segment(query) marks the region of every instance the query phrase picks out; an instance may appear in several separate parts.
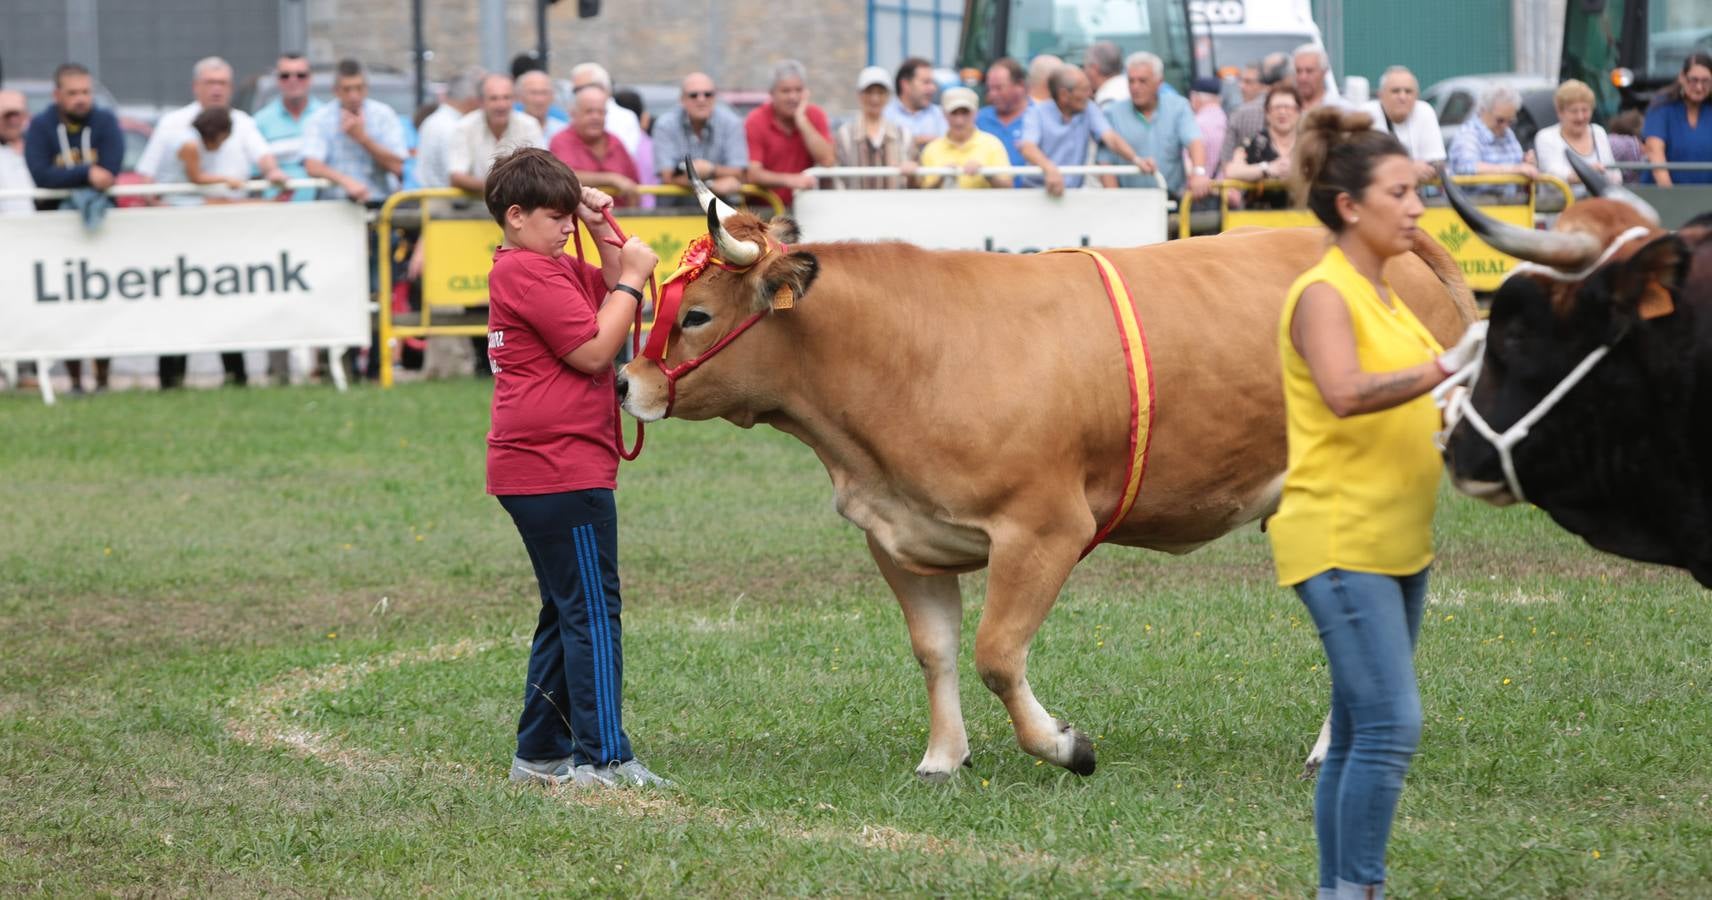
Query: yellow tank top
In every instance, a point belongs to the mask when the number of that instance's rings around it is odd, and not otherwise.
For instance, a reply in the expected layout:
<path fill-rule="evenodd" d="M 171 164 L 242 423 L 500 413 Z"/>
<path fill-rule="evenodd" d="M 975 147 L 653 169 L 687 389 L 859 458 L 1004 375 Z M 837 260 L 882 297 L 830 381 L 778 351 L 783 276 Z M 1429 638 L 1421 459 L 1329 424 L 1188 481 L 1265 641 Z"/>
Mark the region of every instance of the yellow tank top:
<path fill-rule="evenodd" d="M 1407 368 L 1433 359 L 1443 349 L 1387 284 L 1389 306 L 1334 244 L 1320 262 L 1297 279 L 1288 292 L 1278 331 L 1287 419 L 1288 463 L 1280 508 L 1268 525 L 1280 585 L 1294 585 L 1333 568 L 1401 576 L 1418 572 L 1432 561 L 1431 524 L 1442 465 L 1432 439 L 1442 419 L 1429 394 L 1384 411 L 1338 419 L 1324 402 L 1307 364 L 1290 339 L 1290 325 L 1298 302 L 1308 285 L 1324 281 L 1336 289 L 1347 304 L 1362 370 L 1380 373 Z"/>

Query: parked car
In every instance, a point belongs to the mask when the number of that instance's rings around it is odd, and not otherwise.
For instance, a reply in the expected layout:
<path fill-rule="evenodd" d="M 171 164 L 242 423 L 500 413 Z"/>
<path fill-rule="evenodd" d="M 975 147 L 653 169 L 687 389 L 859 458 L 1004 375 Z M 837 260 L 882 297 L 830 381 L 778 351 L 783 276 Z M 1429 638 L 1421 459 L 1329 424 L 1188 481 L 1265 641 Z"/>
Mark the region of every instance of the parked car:
<path fill-rule="evenodd" d="M 1460 76 L 1437 82 L 1424 90 L 1420 97 L 1435 110 L 1447 149 L 1464 122 L 1474 116 L 1481 94 L 1493 86 L 1503 84 L 1515 89 L 1521 98 L 1515 130 L 1523 149 L 1531 149 L 1536 132 L 1557 123 L 1557 118 L 1553 98 L 1557 85 L 1556 80 L 1534 75 L 1501 73 L 1495 74 Z"/>

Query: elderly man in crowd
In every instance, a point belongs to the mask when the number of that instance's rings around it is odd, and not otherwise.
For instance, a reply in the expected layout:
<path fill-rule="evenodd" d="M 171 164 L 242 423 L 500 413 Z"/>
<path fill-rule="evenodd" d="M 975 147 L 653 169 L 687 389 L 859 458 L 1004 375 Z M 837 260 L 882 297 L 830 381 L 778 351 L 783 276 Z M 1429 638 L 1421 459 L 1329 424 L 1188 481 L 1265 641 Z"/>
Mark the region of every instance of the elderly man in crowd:
<path fill-rule="evenodd" d="M 1402 66 L 1391 66 L 1381 77 L 1378 97 L 1362 107 L 1373 117 L 1373 129 L 1388 132 L 1398 139 L 1415 164 L 1417 178 L 1423 181 L 1437 179 L 1437 173 L 1432 163 L 1446 159 L 1446 151 L 1439 123 L 1431 105 L 1419 99 L 1418 81 L 1410 70 Z"/>
<path fill-rule="evenodd" d="M 552 116 L 551 111 L 555 98 L 553 81 L 547 72 L 537 69 L 525 72 L 515 78 L 515 91 L 518 109 L 534 119 L 541 129 L 545 139 L 549 141 L 568 126 L 568 122 Z"/>
<path fill-rule="evenodd" d="M 470 67 L 460 72 L 447 82 L 441 102 L 419 127 L 418 156 L 418 176 L 425 188 L 450 187 L 449 152 L 453 138 L 463 117 L 481 107 L 480 86 L 487 73 L 477 67 Z"/>
<path fill-rule="evenodd" d="M 748 176 L 750 182 L 775 190 L 786 205 L 792 202 L 794 191 L 815 188 L 816 180 L 803 172 L 810 166 L 835 166 L 836 156 L 825 111 L 810 101 L 805 68 L 799 61 L 787 59 L 774 66 L 769 92 L 769 102 L 751 111 L 744 123 L 750 158 Z"/>
<path fill-rule="evenodd" d="M 1042 104 L 1054 102 L 1050 82 L 1054 73 L 1064 65 L 1063 60 L 1055 55 L 1047 54 L 1039 54 L 1030 61 L 1027 72 L 1027 92 L 1032 104 Z"/>
<path fill-rule="evenodd" d="M 1265 101 L 1267 91 L 1274 85 L 1291 77 L 1291 58 L 1285 53 L 1272 53 L 1254 65 L 1258 73 L 1259 87 L 1251 98 L 1246 87 L 1243 92 L 1244 100 L 1228 117 L 1223 141 L 1219 148 L 1219 166 L 1228 163 L 1238 147 L 1245 147 L 1266 128 Z"/>
<path fill-rule="evenodd" d="M 485 180 L 495 158 L 519 148 L 547 146 L 541 127 L 531 115 L 514 111 L 514 85 L 512 79 L 502 74 L 488 74 L 480 83 L 480 108 L 461 117 L 447 147 L 447 171 L 451 186 L 480 195 L 485 191 Z"/>
<path fill-rule="evenodd" d="M 571 73 L 572 91 L 576 93 L 590 87 L 599 87 L 606 99 L 605 131 L 614 135 L 623 145 L 627 153 L 634 157 L 637 152 L 643 131 L 639 117 L 633 112 L 621 106 L 613 99 L 614 89 L 612 80 L 606 69 L 598 63 L 586 62 L 573 67 Z M 571 117 L 574 121 L 575 115 L 573 111 Z"/>
<path fill-rule="evenodd" d="M 976 124 L 979 129 L 998 138 L 1006 150 L 1011 166 L 1027 165 L 1017 146 L 1023 127 L 1023 120 L 1031 108 L 1026 82 L 1026 71 L 1017 60 L 1003 56 L 988 67 L 985 80 L 989 105 L 982 107 L 976 117 Z"/>
<path fill-rule="evenodd" d="M 616 135 L 607 130 L 607 94 L 599 85 L 591 85 L 577 91 L 574 100 L 571 126 L 554 138 L 549 147 L 552 153 L 574 171 L 579 181 L 585 186 L 609 188 L 616 194 L 616 204 L 622 206 L 636 206 L 640 196 L 637 190 L 640 174 L 633 159 Z"/>
<path fill-rule="evenodd" d="M 36 187 L 23 154 L 23 137 L 27 116 L 26 98 L 21 92 L 14 90 L 0 90 L 0 190 L 32 190 Z M 25 215 L 35 212 L 34 200 L 26 196 L 13 198 L 0 198 L 0 216 Z"/>
<path fill-rule="evenodd" d="M 1089 46 L 1085 52 L 1082 68 L 1094 92 L 1092 101 L 1101 108 L 1111 103 L 1122 103 L 1130 97 L 1127 80 L 1124 76 L 1125 65 L 1121 50 L 1116 43 L 1109 41 L 1097 41 Z"/>
<path fill-rule="evenodd" d="M 311 69 L 308 60 L 300 53 L 286 53 L 277 58 L 274 74 L 279 94 L 254 115 L 254 121 L 276 162 L 288 178 L 297 179 L 308 177 L 303 162 L 303 125 L 324 103 L 310 94 Z M 294 193 L 292 200 L 307 201 L 314 199 L 314 190 L 305 190 Z"/>
<path fill-rule="evenodd" d="M 895 78 L 896 94 L 883 110 L 885 118 L 901 127 L 907 136 L 913 140 L 912 155 L 918 154 L 921 147 L 945 133 L 947 126 L 945 114 L 934 101 L 937 90 L 932 73 L 932 64 L 926 59 L 915 57 L 906 60 L 900 65 Z"/>
<path fill-rule="evenodd" d="M 1242 68 L 1239 77 L 1239 84 L 1240 98 L 1235 101 L 1238 105 L 1255 101 L 1263 95 L 1267 86 L 1262 80 L 1261 66 L 1260 62 L 1250 62 Z"/>
<path fill-rule="evenodd" d="M 1329 56 L 1323 47 L 1314 43 L 1300 45 L 1292 54 L 1296 88 L 1301 101 L 1301 111 L 1304 118 L 1314 110 L 1324 106 L 1348 108 L 1348 104 L 1339 96 L 1328 91 L 1328 75 L 1330 71 Z"/>
<path fill-rule="evenodd" d="M 231 151 L 240 153 L 272 180 L 283 183 L 286 174 L 277 165 L 268 143 L 252 118 L 242 110 L 230 110 L 234 71 L 226 61 L 218 57 L 206 57 L 193 65 L 192 102 L 166 114 L 157 122 L 134 171 L 150 180 L 159 181 L 164 173 L 183 170 L 177 165 L 178 153 L 188 141 L 200 140 L 192 125 L 204 108 L 225 108 L 229 110 L 231 133 L 225 140 L 232 144 Z M 183 354 L 159 357 L 158 376 L 162 389 L 182 386 L 187 361 Z M 223 353 L 222 358 L 227 383 L 237 385 L 247 384 L 246 367 L 242 353 Z"/>
<path fill-rule="evenodd" d="M 1211 188 L 1202 133 L 1187 101 L 1178 95 L 1161 93 L 1164 65 L 1159 57 L 1146 51 L 1130 54 L 1125 63 L 1128 93 L 1123 101 L 1107 104 L 1103 109 L 1106 119 L 1141 159 L 1139 164 L 1145 173 L 1159 172 L 1172 196 L 1181 195 L 1187 187 L 1195 198 L 1205 197 Z M 1107 187 L 1152 187 L 1157 183 L 1151 174 L 1100 177 Z M 1122 161 L 1112 150 L 1103 147 L 1096 160 L 1103 165 Z M 1191 167 L 1186 175 L 1184 163 L 1185 154 L 1191 160 Z"/>
<path fill-rule="evenodd" d="M 1515 174 L 1531 179 L 1539 177 L 1532 151 L 1524 152 L 1513 130 L 1520 105 L 1520 97 L 1516 90 L 1506 85 L 1496 85 L 1485 91 L 1480 99 L 1475 116 L 1466 121 L 1457 132 L 1448 152 L 1450 171 L 1458 175 L 1489 174 Z M 1479 187 L 1480 192 L 1493 193 L 1512 199 L 1520 194 L 1515 186 Z"/>
<path fill-rule="evenodd" d="M 680 105 L 660 115 L 652 131 L 661 183 L 690 187 L 684 161 L 688 157 L 695 171 L 717 194 L 733 195 L 739 192 L 749 159 L 743 120 L 728 107 L 717 102 L 715 82 L 706 73 L 696 72 L 684 77 L 680 87 Z"/>
<path fill-rule="evenodd" d="M 1044 178 L 1029 177 L 1029 187 L 1043 182 L 1049 194 L 1059 197 L 1067 187 L 1079 187 L 1083 180 L 1081 175 L 1065 176 L 1059 171 L 1059 166 L 1083 164 L 1091 141 L 1097 143 L 1116 156 L 1117 161 L 1136 165 L 1151 172 L 1151 164 L 1141 158 L 1123 137 L 1111 128 L 1100 108 L 1091 103 L 1091 87 L 1086 75 L 1077 67 L 1062 64 L 1049 79 L 1053 102 L 1042 105 L 1027 117 L 1018 148 L 1028 162 L 1044 169 Z"/>

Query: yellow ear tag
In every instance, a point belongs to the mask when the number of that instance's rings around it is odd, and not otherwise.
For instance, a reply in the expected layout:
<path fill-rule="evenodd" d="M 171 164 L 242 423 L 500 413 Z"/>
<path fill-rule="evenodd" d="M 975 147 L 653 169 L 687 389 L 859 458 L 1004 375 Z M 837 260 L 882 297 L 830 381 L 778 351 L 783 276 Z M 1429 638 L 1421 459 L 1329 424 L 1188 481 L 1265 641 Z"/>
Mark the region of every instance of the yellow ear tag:
<path fill-rule="evenodd" d="M 790 309 L 794 307 L 794 293 L 788 285 L 782 285 L 775 294 L 772 304 L 772 309 L 777 310 Z"/>
<path fill-rule="evenodd" d="M 1668 289 L 1654 280 L 1649 282 L 1637 306 L 1637 310 L 1641 319 L 1648 320 L 1669 315 L 1674 312 L 1674 304 Z"/>

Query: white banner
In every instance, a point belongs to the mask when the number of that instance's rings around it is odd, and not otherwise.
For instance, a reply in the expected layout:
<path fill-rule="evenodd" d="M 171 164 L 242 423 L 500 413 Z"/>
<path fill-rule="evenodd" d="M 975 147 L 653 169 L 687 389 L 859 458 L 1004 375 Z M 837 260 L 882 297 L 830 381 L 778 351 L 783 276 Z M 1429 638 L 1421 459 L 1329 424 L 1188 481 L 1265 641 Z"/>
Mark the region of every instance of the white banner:
<path fill-rule="evenodd" d="M 1073 246 L 1122 247 L 1163 242 L 1167 239 L 1167 194 L 1159 189 L 1071 190 L 1054 199 L 1042 189 L 991 189 L 987 190 L 813 190 L 796 192 L 793 214 L 806 241 L 857 240 L 900 240 L 927 248 L 1027 252 Z"/>
<path fill-rule="evenodd" d="M 368 345 L 370 332 L 367 245 L 362 208 L 343 202 L 266 203 L 110 210 L 97 230 L 86 231 L 77 212 L 61 211 L 0 219 L 0 359 L 67 358 Z"/>

